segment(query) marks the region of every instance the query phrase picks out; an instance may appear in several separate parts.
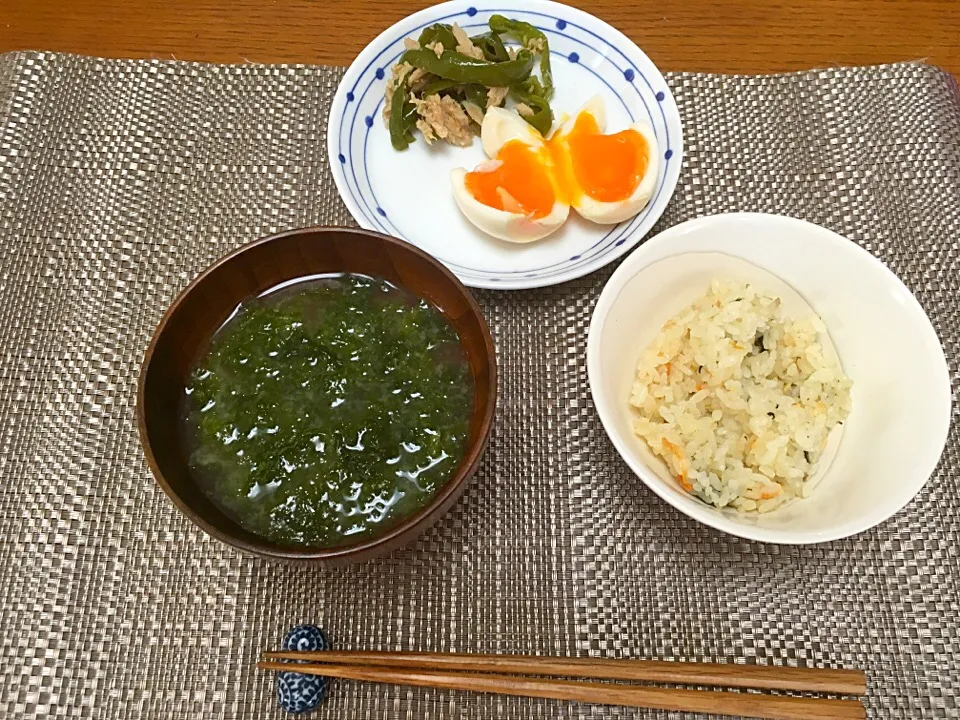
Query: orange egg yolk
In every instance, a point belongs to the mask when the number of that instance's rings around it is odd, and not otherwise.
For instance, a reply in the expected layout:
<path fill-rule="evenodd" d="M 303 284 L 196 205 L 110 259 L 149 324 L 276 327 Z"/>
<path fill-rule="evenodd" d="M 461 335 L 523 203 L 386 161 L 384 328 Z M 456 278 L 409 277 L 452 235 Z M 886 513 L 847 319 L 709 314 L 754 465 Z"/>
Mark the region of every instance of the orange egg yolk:
<path fill-rule="evenodd" d="M 519 140 L 512 140 L 501 148 L 495 159 L 501 164 L 491 171 L 475 171 L 467 173 L 465 177 L 466 188 L 479 202 L 499 210 L 540 218 L 547 216 L 552 210 L 557 196 L 549 172 L 540 152 Z"/>
<path fill-rule="evenodd" d="M 591 113 L 581 112 L 577 118 L 572 130 L 564 136 L 551 138 L 551 145 L 561 143 L 566 146 L 571 170 L 577 187 L 584 194 L 600 202 L 614 202 L 628 199 L 638 187 L 643 178 L 649 164 L 649 147 L 645 137 L 635 130 L 629 129 L 610 135 L 600 133 L 595 117 Z"/>
<path fill-rule="evenodd" d="M 645 137 L 635 130 L 629 129 L 610 135 L 602 134 L 594 116 L 587 112 L 580 112 L 570 133 L 557 133 L 545 143 L 545 152 L 518 140 L 509 141 L 500 150 L 494 160 L 500 163 L 494 170 L 468 172 L 465 179 L 466 188 L 479 202 L 499 210 L 540 218 L 547 216 L 558 199 L 567 204 L 575 204 L 581 196 L 586 195 L 600 202 L 616 202 L 628 199 L 638 187 L 649 167 L 650 149 Z"/>

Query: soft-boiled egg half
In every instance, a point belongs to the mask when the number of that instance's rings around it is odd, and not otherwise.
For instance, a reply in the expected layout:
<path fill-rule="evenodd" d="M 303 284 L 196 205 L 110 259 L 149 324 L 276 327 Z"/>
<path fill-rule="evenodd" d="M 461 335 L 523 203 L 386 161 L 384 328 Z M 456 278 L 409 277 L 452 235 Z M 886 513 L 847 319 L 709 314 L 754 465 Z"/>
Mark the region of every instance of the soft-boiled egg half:
<path fill-rule="evenodd" d="M 543 238 L 557 230 L 566 219 L 572 206 L 584 219 L 603 224 L 615 224 L 634 216 L 646 206 L 654 190 L 658 172 L 658 156 L 656 139 L 650 123 L 638 122 L 615 134 L 604 134 L 606 119 L 602 99 L 597 95 L 546 140 L 514 111 L 498 108 L 488 109 L 481 125 L 481 139 L 484 151 L 491 158 L 470 171 L 459 167 L 450 172 L 454 198 L 466 218 L 487 234 L 507 241 L 528 242 Z"/>

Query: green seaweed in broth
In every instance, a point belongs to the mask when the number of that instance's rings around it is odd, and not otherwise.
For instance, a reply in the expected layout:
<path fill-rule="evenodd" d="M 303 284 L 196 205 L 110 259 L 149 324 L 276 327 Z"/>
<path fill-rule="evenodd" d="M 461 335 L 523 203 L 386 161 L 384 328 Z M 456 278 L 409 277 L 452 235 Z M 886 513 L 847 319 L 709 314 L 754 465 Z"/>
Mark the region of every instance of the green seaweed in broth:
<path fill-rule="evenodd" d="M 312 277 L 285 284 L 244 303 L 212 338 L 190 374 L 183 403 L 181 428 L 193 473 L 206 494 L 220 509 L 249 531 L 279 544 L 322 547 L 336 546 L 374 535 L 424 507 L 457 469 L 465 451 L 474 396 L 473 378 L 455 330 L 437 308 L 380 279 L 347 274 Z"/>

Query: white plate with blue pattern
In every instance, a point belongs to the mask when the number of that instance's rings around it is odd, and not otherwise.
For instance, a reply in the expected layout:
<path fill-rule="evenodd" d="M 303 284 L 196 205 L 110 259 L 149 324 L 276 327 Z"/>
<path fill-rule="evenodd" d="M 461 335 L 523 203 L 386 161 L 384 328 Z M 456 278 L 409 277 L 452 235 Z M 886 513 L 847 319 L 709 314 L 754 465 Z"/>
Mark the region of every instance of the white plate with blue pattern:
<path fill-rule="evenodd" d="M 404 239 L 439 258 L 469 287 L 513 289 L 547 286 L 580 277 L 620 257 L 638 243 L 660 217 L 676 187 L 683 155 L 682 132 L 678 109 L 662 74 L 636 45 L 613 27 L 583 11 L 547 0 L 454 0 L 417 12 L 389 28 L 368 45 L 347 70 L 333 99 L 328 126 L 328 151 L 332 171 L 339 193 L 359 226 Z M 650 202 L 636 217 L 614 226 L 592 224 L 573 214 L 558 232 L 542 240 L 527 244 L 508 243 L 487 236 L 465 219 L 454 202 L 448 174 L 453 167 L 472 168 L 486 159 L 478 141 L 466 149 L 437 142 L 430 147 L 419 137 L 405 152 L 394 151 L 382 117 L 384 89 L 390 70 L 404 50 L 403 38 L 417 37 L 423 28 L 434 23 L 457 23 L 471 35 L 486 31 L 492 13 L 532 23 L 548 36 L 556 91 L 551 103 L 558 120 L 575 113 L 591 96 L 600 94 L 606 103 L 608 131 L 615 132 L 642 118 L 653 125 L 661 155 L 657 184 Z"/>

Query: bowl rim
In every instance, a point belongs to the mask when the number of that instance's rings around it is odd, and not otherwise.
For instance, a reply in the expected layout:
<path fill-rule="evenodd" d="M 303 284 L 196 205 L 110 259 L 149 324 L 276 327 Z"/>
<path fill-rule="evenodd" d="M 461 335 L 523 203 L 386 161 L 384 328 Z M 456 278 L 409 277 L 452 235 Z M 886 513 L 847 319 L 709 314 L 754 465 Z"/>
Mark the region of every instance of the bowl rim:
<path fill-rule="evenodd" d="M 952 399 L 948 367 L 942 344 L 929 317 L 915 296 L 896 274 L 878 258 L 855 242 L 832 230 L 808 221 L 786 215 L 752 212 L 728 212 L 695 217 L 668 228 L 647 240 L 622 262 L 605 284 L 594 308 L 588 331 L 587 352 L 588 380 L 592 399 L 605 432 L 619 455 L 637 477 L 659 497 L 685 515 L 716 530 L 749 540 L 781 545 L 808 545 L 829 542 L 853 536 L 884 523 L 908 505 L 929 481 L 936 469 L 949 435 Z M 606 402 L 598 399 L 601 370 L 599 366 L 599 346 L 602 329 L 611 308 L 627 281 L 650 263 L 640 264 L 647 248 L 670 242 L 675 236 L 723 222 L 760 222 L 784 225 L 802 226 L 806 231 L 819 233 L 826 239 L 860 258 L 902 289 L 910 298 L 906 309 L 918 322 L 920 331 L 933 337 L 941 351 L 936 360 L 942 387 L 938 400 L 944 421 L 936 442 L 940 449 L 937 461 L 924 471 L 926 475 L 904 501 L 891 509 L 840 525 L 835 530 L 810 532 L 764 528 L 743 524 L 714 512 L 707 506 L 695 512 L 681 504 L 676 496 L 667 490 L 660 478 L 629 457 L 624 440 L 613 428 L 610 412 Z"/>
<path fill-rule="evenodd" d="M 261 557 L 281 560 L 334 562 L 365 559 L 388 553 L 395 548 L 388 547 L 425 521 L 424 531 L 442 515 L 447 504 L 453 502 L 477 469 L 489 439 L 497 401 L 498 367 L 494 342 L 482 310 L 470 291 L 448 268 L 423 250 L 405 241 L 367 229 L 323 225 L 297 228 L 268 235 L 241 245 L 215 260 L 196 276 L 176 296 L 164 312 L 152 335 L 142 360 L 138 377 L 136 411 L 139 440 L 149 467 L 156 482 L 181 512 L 207 534 L 241 551 Z M 239 256 L 257 247 L 286 238 L 316 233 L 324 234 L 345 233 L 366 236 L 417 256 L 430 264 L 455 285 L 480 325 L 489 369 L 488 390 L 489 401 L 481 420 L 478 441 L 471 446 L 456 472 L 426 506 L 382 533 L 353 544 L 322 548 L 286 548 L 263 545 L 236 537 L 212 525 L 174 490 L 161 471 L 148 436 L 144 406 L 146 379 L 158 341 L 186 298 L 213 273 Z"/>

